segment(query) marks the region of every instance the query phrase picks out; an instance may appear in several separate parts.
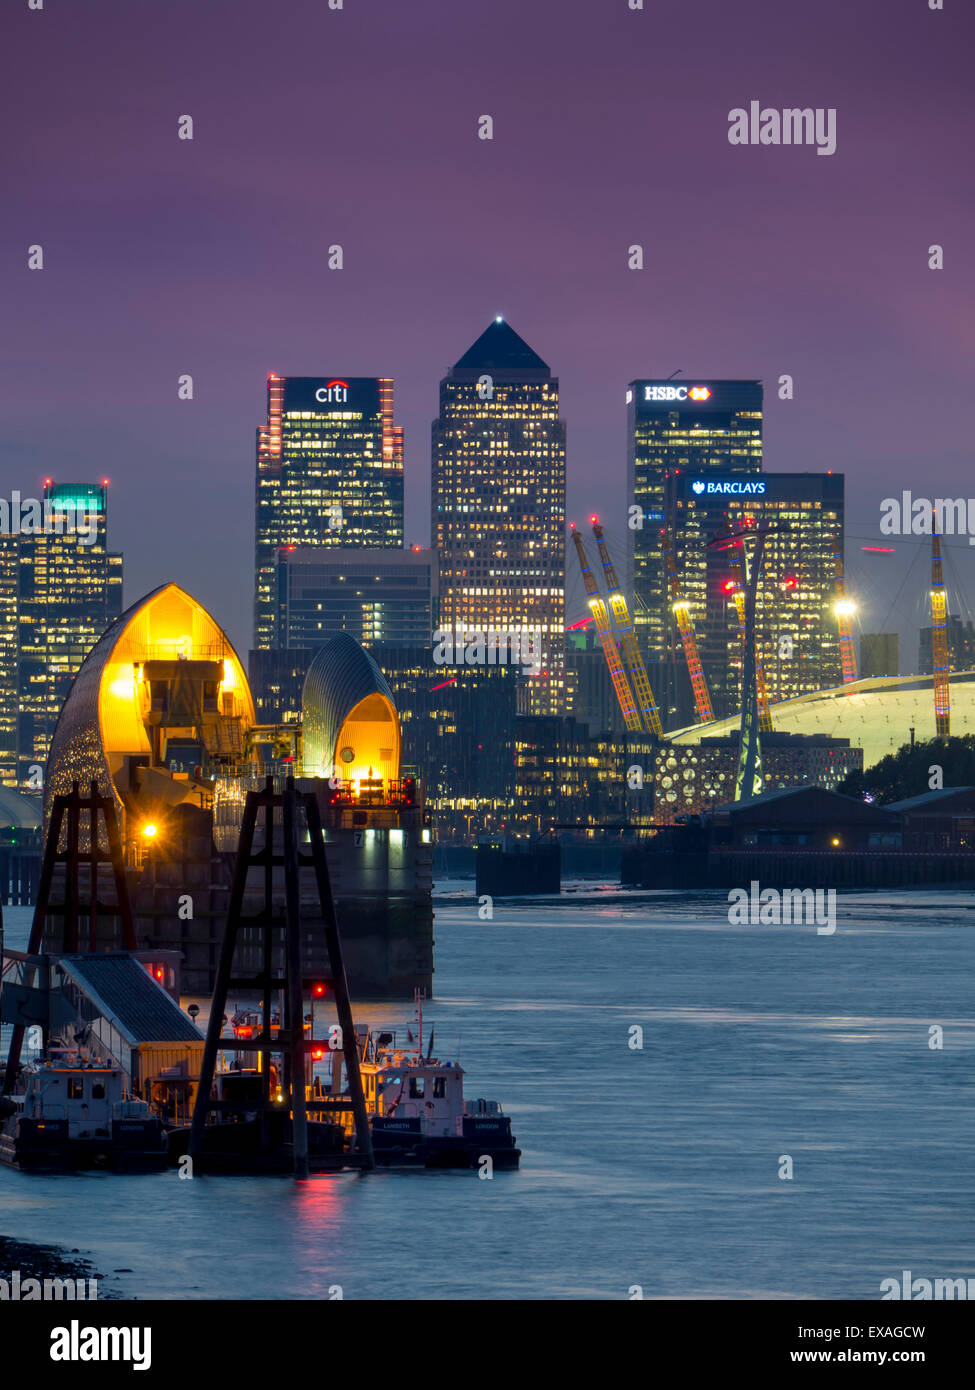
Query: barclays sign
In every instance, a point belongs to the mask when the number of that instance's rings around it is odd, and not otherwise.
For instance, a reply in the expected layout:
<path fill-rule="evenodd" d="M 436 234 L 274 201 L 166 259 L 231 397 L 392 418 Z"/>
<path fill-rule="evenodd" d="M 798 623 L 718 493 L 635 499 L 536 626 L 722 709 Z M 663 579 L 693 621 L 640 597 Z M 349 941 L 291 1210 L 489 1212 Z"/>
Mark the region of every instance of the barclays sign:
<path fill-rule="evenodd" d="M 767 484 L 766 480 L 750 479 L 742 479 L 730 480 L 710 479 L 695 479 L 690 483 L 691 491 L 697 496 L 725 495 L 730 496 L 762 496 L 766 494 Z"/>

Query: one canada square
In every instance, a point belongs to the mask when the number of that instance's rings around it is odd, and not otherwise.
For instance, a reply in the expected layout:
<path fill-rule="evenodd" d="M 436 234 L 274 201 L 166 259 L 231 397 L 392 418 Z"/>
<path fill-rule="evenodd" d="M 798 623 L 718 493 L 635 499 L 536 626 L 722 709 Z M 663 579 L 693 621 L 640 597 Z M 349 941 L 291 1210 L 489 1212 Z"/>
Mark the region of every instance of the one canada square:
<path fill-rule="evenodd" d="M 559 417 L 559 386 L 549 367 L 506 322 L 497 317 L 440 382 L 440 410 L 432 430 L 432 543 L 440 553 L 440 629 L 448 634 L 518 634 L 541 649 L 532 674 L 525 670 L 519 693 L 519 706 L 523 713 L 556 714 L 565 710 L 564 616 L 565 608 L 565 424 Z"/>

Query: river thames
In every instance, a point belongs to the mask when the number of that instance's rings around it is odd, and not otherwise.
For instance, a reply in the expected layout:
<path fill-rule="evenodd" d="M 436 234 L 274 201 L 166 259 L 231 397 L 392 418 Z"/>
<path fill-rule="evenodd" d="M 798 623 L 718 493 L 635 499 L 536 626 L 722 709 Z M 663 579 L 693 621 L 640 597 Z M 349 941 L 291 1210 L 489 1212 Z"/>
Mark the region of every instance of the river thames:
<path fill-rule="evenodd" d="M 469 884 L 454 882 L 436 900 L 436 998 L 424 1007 L 424 1031 L 435 1025 L 437 1054 L 461 1059 L 467 1096 L 501 1100 L 523 1151 L 521 1170 L 482 1180 L 473 1172 L 351 1172 L 298 1183 L 289 1178 L 194 1178 L 166 1174 L 41 1176 L 0 1168 L 0 1235 L 80 1250 L 106 1278 L 100 1290 L 137 1298 L 287 1298 L 584 1299 L 669 1298 L 878 1299 L 884 1278 L 975 1277 L 975 1022 L 975 895 L 958 892 L 840 893 L 835 934 L 822 936 L 813 926 L 731 926 L 726 894 L 661 893 L 631 901 L 583 899 L 496 901 L 494 921 L 480 921 Z M 405 1025 L 412 1006 L 359 1005 L 357 1023 Z M 6 909 L 7 946 L 24 948 L 31 910 Z"/>

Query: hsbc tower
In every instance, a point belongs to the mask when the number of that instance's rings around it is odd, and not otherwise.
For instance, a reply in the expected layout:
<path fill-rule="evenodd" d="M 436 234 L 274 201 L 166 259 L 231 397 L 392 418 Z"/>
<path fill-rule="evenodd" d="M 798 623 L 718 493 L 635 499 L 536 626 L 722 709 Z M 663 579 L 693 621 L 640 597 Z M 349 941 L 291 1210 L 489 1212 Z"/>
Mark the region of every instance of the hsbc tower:
<path fill-rule="evenodd" d="M 690 376 L 666 380 L 634 380 L 626 388 L 628 459 L 628 534 L 631 540 L 631 572 L 634 595 L 634 622 L 645 659 L 659 668 L 663 688 L 656 692 L 664 714 L 668 705 L 679 718 L 683 674 L 674 659 L 673 622 L 664 543 L 666 483 L 672 474 L 689 472 L 702 479 L 715 474 L 725 479 L 762 473 L 763 386 L 759 380 L 717 380 Z M 674 681 L 667 680 L 666 670 L 673 667 Z"/>

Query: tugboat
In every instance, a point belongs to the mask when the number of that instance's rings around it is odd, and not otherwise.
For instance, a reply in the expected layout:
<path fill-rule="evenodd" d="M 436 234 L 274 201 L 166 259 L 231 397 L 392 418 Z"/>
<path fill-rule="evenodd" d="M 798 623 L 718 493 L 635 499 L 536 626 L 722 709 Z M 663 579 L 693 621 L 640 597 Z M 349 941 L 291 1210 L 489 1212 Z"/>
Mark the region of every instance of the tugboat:
<path fill-rule="evenodd" d="M 87 1168 L 105 1168 L 117 1171 L 156 1171 L 166 1167 L 169 1153 L 163 1124 L 144 1101 L 126 1097 L 125 1075 L 120 1068 L 90 1059 L 86 1053 L 52 1048 L 47 1060 L 28 1063 L 21 1075 L 24 1093 L 5 1097 L 0 1102 L 0 1161 L 24 1170 L 68 1171 Z"/>
<path fill-rule="evenodd" d="M 499 1102 L 480 1099 L 464 1101 L 462 1068 L 457 1063 L 433 1057 L 434 1036 L 432 1028 L 426 1056 L 422 1051 L 422 1004 L 417 997 L 417 1040 L 409 1032 L 407 1045 L 398 1044 L 395 1032 L 366 1033 L 360 1066 L 377 1167 L 418 1166 L 429 1168 L 476 1168 L 487 1157 L 495 1168 L 518 1169 L 521 1152 L 512 1133 L 510 1117 L 504 1115 Z"/>
<path fill-rule="evenodd" d="M 425 1056 L 422 1050 L 422 1004 L 417 997 L 416 1037 L 408 1030 L 406 1043 L 398 1043 L 396 1032 L 356 1029 L 356 1047 L 375 1161 L 377 1168 L 410 1167 L 476 1169 L 488 1158 L 493 1169 L 518 1169 L 521 1152 L 511 1131 L 511 1122 L 495 1100 L 464 1100 L 463 1070 L 458 1063 L 433 1056 L 433 1030 Z M 207 1125 L 207 1172 L 286 1171 L 291 1160 L 273 1161 L 261 1156 L 264 1130 L 283 1144 L 291 1143 L 291 1121 L 279 1083 L 277 1064 L 268 1057 L 269 1079 L 257 1068 L 241 1065 L 240 1057 L 213 1078 L 213 1102 L 221 1111 L 220 1121 Z M 344 1054 L 323 1044 L 309 1049 L 305 1080 L 309 1166 L 312 1172 L 333 1171 L 348 1165 L 355 1144 L 355 1125 Z M 261 1010 L 251 1007 L 233 1016 L 234 1035 L 248 1037 L 261 1030 Z M 177 1127 L 168 1132 L 170 1162 L 176 1164 L 188 1150 L 190 1129 Z M 262 1098 L 266 1091 L 281 1107 L 262 1114 Z M 314 1074 L 314 1063 L 327 1065 L 326 1074 Z M 279 1021 L 272 1015 L 271 1036 Z"/>

